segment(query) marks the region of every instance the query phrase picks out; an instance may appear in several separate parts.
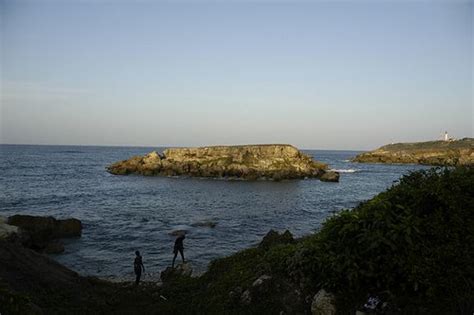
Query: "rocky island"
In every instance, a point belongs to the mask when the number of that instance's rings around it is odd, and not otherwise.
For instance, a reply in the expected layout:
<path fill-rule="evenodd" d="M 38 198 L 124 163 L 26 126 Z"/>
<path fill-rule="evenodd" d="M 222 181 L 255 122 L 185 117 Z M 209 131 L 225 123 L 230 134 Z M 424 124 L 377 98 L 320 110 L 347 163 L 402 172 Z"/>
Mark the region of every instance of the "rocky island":
<path fill-rule="evenodd" d="M 263 179 L 275 180 L 309 178 L 317 178 L 323 181 L 330 181 L 337 182 L 340 174 L 329 170 L 326 164 L 315 161 L 309 156 L 301 152 L 293 146 L 289 145 L 243 145 L 241 146 L 218 146 L 187 148 L 174 148 L 166 149 L 162 155 L 154 151 L 144 156 L 136 156 L 129 159 L 115 163 L 107 167 L 108 172 L 117 175 L 137 174 L 149 176 L 157 175 L 166 176 L 183 176 L 218 178 L 234 178 L 250 180 Z"/>
<path fill-rule="evenodd" d="M 366 163 L 410 163 L 427 165 L 448 166 L 465 166 L 474 165 L 474 138 L 464 138 L 459 140 L 443 141 L 435 141 L 411 143 L 400 143 L 385 145 L 375 150 L 358 155 L 351 161 Z"/>

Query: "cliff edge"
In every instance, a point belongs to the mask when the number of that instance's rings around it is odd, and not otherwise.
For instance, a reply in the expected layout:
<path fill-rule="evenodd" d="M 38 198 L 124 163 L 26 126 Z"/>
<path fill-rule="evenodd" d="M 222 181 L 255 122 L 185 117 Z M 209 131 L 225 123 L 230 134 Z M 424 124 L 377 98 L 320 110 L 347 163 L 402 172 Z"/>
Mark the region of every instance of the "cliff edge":
<path fill-rule="evenodd" d="M 261 179 L 281 180 L 283 179 L 318 178 L 323 181 L 338 181 L 339 173 L 327 171 L 327 165 L 316 161 L 293 146 L 289 145 L 244 145 L 240 146 L 218 146 L 187 148 L 171 148 L 164 151 L 162 155 L 154 151 L 144 156 L 136 156 L 129 159 L 115 163 L 107 167 L 107 171 L 116 175 L 138 174 L 149 176 L 157 175 L 166 176 L 184 176 L 218 178 L 237 178 L 250 180 Z"/>
<path fill-rule="evenodd" d="M 474 138 L 462 138 L 464 139 L 449 141 L 435 141 L 411 143 L 401 143 L 386 145 L 375 150 L 358 155 L 352 160 L 353 162 L 374 163 L 410 163 L 427 165 L 450 166 L 470 166 L 474 165 Z"/>

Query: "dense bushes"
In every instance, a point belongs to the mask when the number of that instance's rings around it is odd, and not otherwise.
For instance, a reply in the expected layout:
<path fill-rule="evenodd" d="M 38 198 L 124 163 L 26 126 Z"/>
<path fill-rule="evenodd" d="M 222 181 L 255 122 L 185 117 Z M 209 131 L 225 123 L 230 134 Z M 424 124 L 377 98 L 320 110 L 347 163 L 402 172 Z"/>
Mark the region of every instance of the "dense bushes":
<path fill-rule="evenodd" d="M 307 266 L 311 260 L 316 264 L 309 271 L 316 277 L 322 277 L 322 285 L 336 292 L 342 305 L 346 307 L 353 307 L 364 300 L 369 293 L 378 295 L 402 310 L 408 311 L 412 310 L 460 313 L 472 313 L 474 303 L 474 168 L 459 168 L 457 169 L 434 169 L 412 173 L 402 178 L 399 184 L 352 210 L 346 210 L 326 222 L 317 236 L 308 239 L 305 246 L 313 248 Z"/>

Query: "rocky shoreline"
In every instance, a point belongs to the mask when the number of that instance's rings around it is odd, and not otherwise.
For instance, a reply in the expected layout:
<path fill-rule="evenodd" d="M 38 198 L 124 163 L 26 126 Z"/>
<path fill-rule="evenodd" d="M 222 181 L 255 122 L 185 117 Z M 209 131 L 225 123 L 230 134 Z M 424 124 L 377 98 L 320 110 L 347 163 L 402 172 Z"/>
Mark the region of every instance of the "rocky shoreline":
<path fill-rule="evenodd" d="M 137 286 L 129 282 L 114 283 L 91 277 L 81 276 L 44 255 L 24 246 L 17 234 L 20 228 L 8 225 L 9 219 L 0 221 L 0 314 L 259 314 L 359 314 L 471 314 L 474 307 L 474 291 L 469 279 L 473 279 L 474 225 L 473 209 L 474 199 L 474 168 L 435 168 L 409 174 L 401 178 L 399 183 L 353 209 L 342 211 L 326 220 L 318 232 L 296 240 L 289 231 L 282 233 L 270 231 L 258 245 L 212 261 L 204 274 L 193 278 L 190 266 L 181 266 L 175 269 L 169 268 L 162 274 L 162 282 L 144 282 Z"/>
<path fill-rule="evenodd" d="M 256 180 L 260 179 L 277 181 L 287 179 L 317 178 L 323 181 L 337 182 L 340 174 L 329 170 L 326 164 L 315 161 L 309 156 L 301 152 L 296 148 L 290 145 L 244 145 L 242 146 L 216 146 L 192 148 L 173 148 L 165 150 L 162 155 L 154 151 L 144 156 L 137 156 L 113 164 L 107 167 L 107 171 L 116 175 L 138 174 L 148 176 L 189 176 L 194 177 Z"/>
<path fill-rule="evenodd" d="M 70 219 L 58 220 L 52 217 L 43 217 L 27 215 L 14 215 L 8 218 L 0 217 L 0 239 L 4 238 L 15 237 L 24 247 L 35 250 L 40 253 L 53 254 L 61 253 L 65 250 L 61 239 L 65 238 L 80 237 L 82 233 L 82 225 L 81 221 L 73 218 Z"/>
<path fill-rule="evenodd" d="M 404 163 L 428 165 L 443 166 L 474 166 L 474 138 L 464 138 L 459 140 L 443 141 L 435 141 L 411 143 L 401 143 L 385 145 L 373 151 L 363 153 L 352 159 L 352 162 L 369 163 Z"/>
<path fill-rule="evenodd" d="M 7 219 L 3 218 L 0 222 L 0 313 L 5 314 L 37 314 L 82 313 L 173 314 L 187 309 L 187 305 L 180 304 L 180 299 L 190 293 L 186 291 L 181 297 L 179 290 L 184 285 L 188 291 L 200 281 L 209 282 L 208 273 L 200 277 L 192 277 L 192 266 L 188 263 L 178 264 L 176 268 L 169 267 L 161 272 L 161 282 L 143 282 L 138 286 L 128 282 L 112 282 L 92 277 L 84 277 L 46 256 L 44 248 L 38 248 L 36 244 L 44 244 L 59 237 L 78 236 L 82 227 L 77 219 L 56 220 L 52 217 L 43 217 L 16 215 Z M 262 274 L 252 280 L 248 288 L 236 287 L 229 292 L 229 298 L 245 308 L 261 303 L 259 295 L 268 294 L 273 285 L 285 285 L 284 290 L 298 290 L 297 283 L 283 283 L 279 277 Z M 298 297 L 292 296 L 282 314 L 290 314 L 304 306 L 314 314 L 323 314 L 327 309 L 335 311 L 334 296 L 322 290 L 313 298 L 308 295 L 305 303 Z M 264 253 L 277 246 L 288 244 L 293 244 L 297 242 L 289 231 L 281 234 L 271 230 L 254 250 Z M 279 295 L 286 293 L 281 289 L 277 289 Z M 192 301 L 186 301 L 191 305 Z"/>

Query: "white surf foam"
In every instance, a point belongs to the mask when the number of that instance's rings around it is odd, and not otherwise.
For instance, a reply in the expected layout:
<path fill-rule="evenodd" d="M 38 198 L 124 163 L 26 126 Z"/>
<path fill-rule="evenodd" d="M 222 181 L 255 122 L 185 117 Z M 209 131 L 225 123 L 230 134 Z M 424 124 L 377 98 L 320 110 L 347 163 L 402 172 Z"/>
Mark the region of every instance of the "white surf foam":
<path fill-rule="evenodd" d="M 342 173 L 353 173 L 358 172 L 361 170 L 355 169 L 331 169 L 331 171 Z"/>

